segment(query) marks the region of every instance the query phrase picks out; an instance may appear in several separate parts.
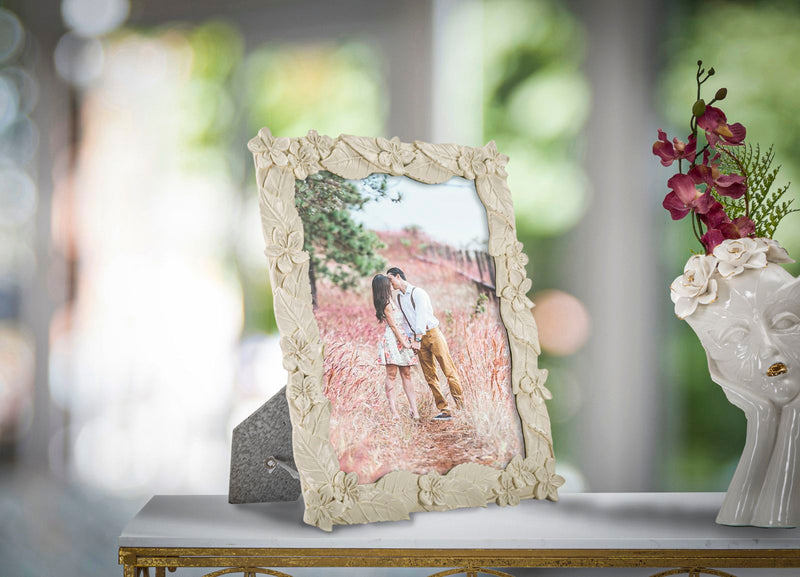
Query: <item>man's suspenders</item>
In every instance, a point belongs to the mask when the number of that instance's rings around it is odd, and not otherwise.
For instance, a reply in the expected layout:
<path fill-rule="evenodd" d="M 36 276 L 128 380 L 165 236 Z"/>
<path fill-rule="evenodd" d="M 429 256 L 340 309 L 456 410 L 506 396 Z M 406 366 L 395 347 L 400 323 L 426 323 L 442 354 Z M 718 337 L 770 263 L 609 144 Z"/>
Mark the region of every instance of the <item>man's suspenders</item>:
<path fill-rule="evenodd" d="M 399 307 L 404 318 L 409 327 L 409 328 L 413 333 L 415 327 L 412 327 L 406 314 L 401 304 L 400 297 L 400 293 L 398 293 L 397 296 L 398 307 Z M 413 297 L 413 293 L 416 288 L 417 287 L 413 287 L 410 296 L 412 306 L 415 310 L 415 302 Z"/>

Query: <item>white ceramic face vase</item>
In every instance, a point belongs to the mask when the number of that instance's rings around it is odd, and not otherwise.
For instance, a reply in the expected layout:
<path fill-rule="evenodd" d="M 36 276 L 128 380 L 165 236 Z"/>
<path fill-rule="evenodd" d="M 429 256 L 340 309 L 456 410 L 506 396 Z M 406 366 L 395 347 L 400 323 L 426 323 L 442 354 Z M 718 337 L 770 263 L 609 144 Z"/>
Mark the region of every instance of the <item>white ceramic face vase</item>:
<path fill-rule="evenodd" d="M 728 525 L 752 525 L 764 527 L 793 527 L 800 524 L 800 376 L 800 278 L 795 278 L 779 265 L 770 262 L 766 267 L 748 270 L 727 279 L 718 278 L 718 295 L 715 302 L 698 306 L 696 311 L 685 319 L 695 331 L 707 353 L 710 375 L 723 389 L 729 401 L 744 411 L 747 419 L 746 444 L 717 518 L 718 523 Z"/>

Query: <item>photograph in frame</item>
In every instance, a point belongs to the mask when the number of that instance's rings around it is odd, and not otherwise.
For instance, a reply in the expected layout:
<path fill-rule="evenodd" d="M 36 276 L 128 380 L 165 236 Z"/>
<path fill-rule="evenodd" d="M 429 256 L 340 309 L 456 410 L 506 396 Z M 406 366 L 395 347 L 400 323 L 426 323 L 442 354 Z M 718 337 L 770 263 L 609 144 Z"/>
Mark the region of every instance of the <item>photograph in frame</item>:
<path fill-rule="evenodd" d="M 481 148 L 347 136 L 334 139 L 311 132 L 303 138 L 275 138 L 264 128 L 248 145 L 255 158 L 262 222 L 285 368 L 289 371 L 287 395 L 292 423 L 293 447 L 306 507 L 304 521 L 329 531 L 333 525 L 403 519 L 411 512 L 518 503 L 527 498 L 555 500 L 563 479 L 556 474 L 550 425 L 545 402 L 551 396 L 545 386 L 546 370 L 538 368 L 539 348 L 525 268 L 527 260 L 516 237 L 512 204 L 504 167 L 508 159 L 491 143 Z"/>

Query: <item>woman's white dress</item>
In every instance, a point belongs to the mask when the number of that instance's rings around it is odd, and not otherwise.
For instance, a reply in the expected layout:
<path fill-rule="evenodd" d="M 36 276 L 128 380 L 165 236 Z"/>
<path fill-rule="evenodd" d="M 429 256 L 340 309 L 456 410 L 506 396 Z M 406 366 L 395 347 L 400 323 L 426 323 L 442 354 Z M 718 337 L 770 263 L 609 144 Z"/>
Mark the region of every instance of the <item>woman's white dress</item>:
<path fill-rule="evenodd" d="M 385 365 L 409 366 L 417 363 L 417 357 L 411 348 L 404 348 L 400 347 L 395 334 L 389 324 L 385 322 L 385 330 L 382 337 L 378 340 L 378 364 Z M 403 320 L 402 313 L 393 302 L 389 301 L 396 326 L 402 326 Z"/>

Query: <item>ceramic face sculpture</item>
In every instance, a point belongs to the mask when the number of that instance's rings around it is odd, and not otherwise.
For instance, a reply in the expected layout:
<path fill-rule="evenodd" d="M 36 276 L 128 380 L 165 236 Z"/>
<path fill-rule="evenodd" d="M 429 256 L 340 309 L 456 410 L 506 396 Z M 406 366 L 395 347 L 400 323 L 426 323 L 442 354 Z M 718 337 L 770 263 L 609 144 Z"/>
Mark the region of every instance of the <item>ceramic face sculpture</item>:
<path fill-rule="evenodd" d="M 693 311 L 684 316 L 699 338 L 706 351 L 711 378 L 721 386 L 730 402 L 743 410 L 747 419 L 747 432 L 744 450 L 717 518 L 718 523 L 729 525 L 753 525 L 767 527 L 792 527 L 800 524 L 800 448 L 796 441 L 800 435 L 800 281 L 779 265 L 766 261 L 771 248 L 755 242 L 744 248 L 750 252 L 750 259 L 728 267 L 724 249 L 712 256 L 692 257 L 704 261 L 687 264 L 687 273 L 677 279 L 679 293 L 686 294 L 689 287 L 703 286 L 692 298 L 697 304 Z M 789 262 L 783 251 L 776 261 Z M 684 301 L 684 312 L 692 307 Z M 673 300 L 678 304 L 673 283 Z"/>

